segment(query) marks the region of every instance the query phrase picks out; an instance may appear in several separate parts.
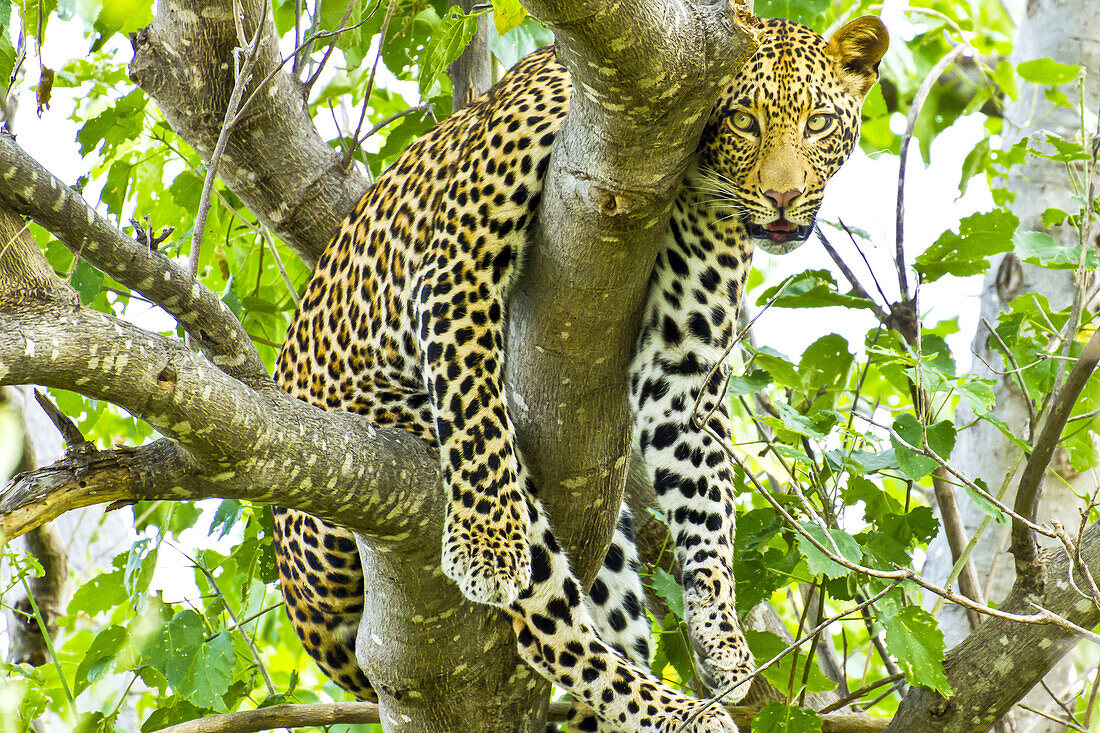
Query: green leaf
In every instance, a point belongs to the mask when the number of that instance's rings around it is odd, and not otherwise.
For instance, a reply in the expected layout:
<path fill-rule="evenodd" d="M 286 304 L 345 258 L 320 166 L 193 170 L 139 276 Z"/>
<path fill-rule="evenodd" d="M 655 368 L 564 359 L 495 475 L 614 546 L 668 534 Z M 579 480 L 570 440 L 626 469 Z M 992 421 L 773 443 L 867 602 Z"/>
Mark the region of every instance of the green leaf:
<path fill-rule="evenodd" d="M 82 303 L 89 305 L 95 300 L 99 293 L 104 278 L 104 274 L 81 258 L 77 263 L 69 282 L 79 295 Z"/>
<path fill-rule="evenodd" d="M 769 704 L 759 711 L 752 720 L 751 729 L 752 733 L 819 733 L 822 729 L 822 719 L 813 711 L 776 702 Z"/>
<path fill-rule="evenodd" d="M 774 303 L 775 307 L 796 308 L 816 308 L 837 306 L 851 308 L 873 308 L 873 302 L 866 298 L 849 294 L 841 294 L 833 276 L 828 270 L 807 270 L 797 275 L 785 285 L 781 283 L 765 290 L 757 299 L 757 305 L 765 305 L 782 287 L 782 294 Z"/>
<path fill-rule="evenodd" d="M 1012 237 L 1019 224 L 1018 218 L 1008 210 L 998 209 L 991 212 L 975 214 L 961 220 L 958 234 L 951 232 L 946 232 L 917 258 L 913 267 L 923 275 L 926 282 L 931 282 L 946 274 L 965 276 L 983 273 L 989 268 L 988 256 L 1012 250 Z"/>
<path fill-rule="evenodd" d="M 862 550 L 854 537 L 841 529 L 829 529 L 829 535 L 836 546 L 835 550 L 821 527 L 811 522 L 804 522 L 802 526 L 804 530 L 832 553 L 839 549 L 840 556 L 852 563 L 859 563 L 862 559 Z M 831 559 L 799 533 L 798 538 L 799 547 L 806 559 L 809 570 L 815 575 L 823 575 L 831 579 L 843 577 L 850 572 L 847 568 Z"/>
<path fill-rule="evenodd" d="M 930 688 L 948 697 L 952 690 L 941 663 L 945 659 L 943 635 L 931 614 L 916 606 L 908 606 L 894 616 L 879 619 L 886 630 L 886 649 L 895 657 L 905 674 L 907 682 Z"/>
<path fill-rule="evenodd" d="M 752 395 L 767 387 L 772 381 L 770 374 L 766 371 L 761 369 L 756 369 L 748 374 L 731 376 L 728 381 L 727 392 L 730 396 Z"/>
<path fill-rule="evenodd" d="M 86 121 L 78 132 L 76 138 L 80 145 L 81 155 L 88 155 L 103 143 L 102 155 L 108 156 L 122 143 L 138 139 L 144 127 L 144 115 L 147 99 L 143 91 L 139 89 L 121 98 L 112 106 L 93 118 Z"/>
<path fill-rule="evenodd" d="M 1048 233 L 1032 231 L 1017 232 L 1013 239 L 1015 255 L 1024 262 L 1052 269 L 1074 269 L 1079 265 L 1081 249 L 1078 242 L 1061 243 Z M 1094 248 L 1088 248 L 1084 261 L 1086 268 L 1094 269 L 1100 266 L 1100 261 Z"/>
<path fill-rule="evenodd" d="M 773 632 L 744 629 L 745 636 L 758 668 L 786 649 L 789 644 Z M 786 690 L 790 681 L 794 655 L 789 652 L 786 656 L 763 672 L 763 676 L 777 689 Z M 836 689 L 836 683 L 824 675 L 816 664 L 812 664 L 807 681 L 807 692 L 814 693 Z M 800 654 L 794 676 L 796 684 L 800 683 L 804 674 L 807 656 Z"/>
<path fill-rule="evenodd" d="M 168 681 L 181 696 L 189 698 L 189 690 L 181 685 L 188 677 L 192 661 L 203 642 L 204 632 L 202 618 L 195 610 L 187 609 L 178 613 L 149 638 L 138 657 L 139 663 L 147 664 L 162 672 Z"/>
<path fill-rule="evenodd" d="M 76 590 L 66 612 L 72 616 L 83 613 L 90 617 L 118 606 L 126 602 L 128 598 L 123 579 L 124 572 L 121 568 L 108 573 L 103 573 L 89 580 Z"/>
<path fill-rule="evenodd" d="M 153 21 L 152 6 L 152 0 L 104 0 L 103 5 L 94 25 L 95 29 L 105 36 L 109 36 L 117 32 L 122 33 L 133 33 L 149 25 Z"/>
<path fill-rule="evenodd" d="M 110 669 L 118 652 L 129 637 L 127 630 L 123 626 L 111 625 L 101 630 L 87 650 L 77 668 L 74 686 L 77 696 L 92 683 L 98 680 Z"/>
<path fill-rule="evenodd" d="M 671 574 L 661 568 L 656 568 L 653 579 L 653 587 L 659 597 L 663 599 L 670 610 L 679 618 L 684 618 L 684 610 L 683 589 Z"/>
<path fill-rule="evenodd" d="M 831 0 L 757 0 L 754 6 L 754 11 L 760 18 L 783 17 L 801 23 L 820 32 L 824 30 L 825 13 L 831 5 Z"/>
<path fill-rule="evenodd" d="M 1026 81 L 1051 86 L 1067 83 L 1077 78 L 1081 72 L 1081 66 L 1060 63 L 1048 58 L 1041 58 L 1021 63 L 1016 68 L 1017 74 Z"/>
<path fill-rule="evenodd" d="M 460 56 L 472 38 L 476 30 L 476 19 L 478 14 L 464 15 L 459 8 L 451 8 L 450 12 L 441 21 L 426 49 L 419 84 L 419 89 L 422 96 L 426 95 L 438 77 L 445 72 L 446 68 Z"/>
<path fill-rule="evenodd" d="M 0 86 L 2 86 L 0 93 L 7 89 L 14 67 L 16 52 L 6 31 L 4 24 L 0 24 Z M 8 0 L 0 0 L 0 6 L 6 5 Z"/>
<path fill-rule="evenodd" d="M 221 696 L 225 694 L 233 677 L 235 665 L 235 656 L 233 645 L 225 631 L 213 639 L 198 646 L 184 675 L 173 687 L 186 699 L 201 707 L 220 709 L 225 707 Z"/>
<path fill-rule="evenodd" d="M 494 22 L 498 35 L 503 35 L 516 28 L 527 18 L 528 14 L 518 0 L 493 0 Z"/>
<path fill-rule="evenodd" d="M 969 498 L 987 514 L 992 516 L 994 521 L 1002 525 L 1007 525 L 1009 521 L 1008 517 L 998 506 L 981 494 L 973 489 L 969 484 L 963 484 Z M 973 478 L 974 483 L 987 494 L 993 496 L 986 482 L 981 478 Z"/>
<path fill-rule="evenodd" d="M 9 0 L 0 0 L 0 28 L 5 28 L 10 25 L 11 13 L 11 4 Z M 6 34 L 0 34 L 0 36 L 6 37 Z"/>
<path fill-rule="evenodd" d="M 682 682 L 688 682 L 694 677 L 693 656 L 686 643 L 687 633 L 686 626 L 677 615 L 669 613 L 663 620 L 657 643 L 653 661 L 652 668 L 657 676 L 662 677 L 666 665 L 671 665 L 676 671 Z"/>
<path fill-rule="evenodd" d="M 827 433 L 820 430 L 814 420 L 801 414 L 787 404 L 777 401 L 774 406 L 781 417 L 778 421 L 769 416 L 765 417 L 764 421 L 777 427 L 782 427 L 799 435 L 816 440 L 824 440 Z"/>
<path fill-rule="evenodd" d="M 963 162 L 960 180 L 958 188 L 960 196 L 964 193 L 970 179 L 974 176 L 985 171 L 990 159 L 990 138 L 985 137 L 968 153 Z"/>
<path fill-rule="evenodd" d="M 847 341 L 842 337 L 834 333 L 819 338 L 804 350 L 798 369 L 805 392 L 809 397 L 815 397 L 822 389 L 825 393 L 813 402 L 813 409 L 833 408 L 837 394 L 846 384 L 854 358 L 849 350 Z"/>
<path fill-rule="evenodd" d="M 924 444 L 922 426 L 913 415 L 906 413 L 899 416 L 894 422 L 891 437 L 891 442 L 900 467 L 907 477 L 915 481 L 920 479 L 932 472 L 939 464 L 935 459 L 924 455 L 920 451 Z M 950 420 L 943 420 L 927 427 L 928 447 L 945 460 L 949 459 L 955 443 L 955 428 Z"/>

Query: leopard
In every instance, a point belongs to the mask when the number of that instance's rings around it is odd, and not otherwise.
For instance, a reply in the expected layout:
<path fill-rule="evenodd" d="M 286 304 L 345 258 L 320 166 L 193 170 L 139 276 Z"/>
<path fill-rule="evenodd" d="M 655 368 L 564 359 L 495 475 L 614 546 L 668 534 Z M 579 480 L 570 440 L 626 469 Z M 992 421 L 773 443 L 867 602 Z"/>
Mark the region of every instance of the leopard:
<path fill-rule="evenodd" d="M 553 45 L 526 55 L 485 94 L 420 137 L 367 190 L 329 243 L 308 283 L 276 363 L 276 381 L 292 395 L 323 409 L 355 412 L 374 425 L 402 427 L 438 450 L 446 500 L 441 567 L 468 599 L 500 609 L 511 617 L 520 656 L 529 666 L 572 695 L 571 729 L 620 732 L 737 731 L 725 708 L 675 690 L 649 674 L 649 625 L 629 509 L 623 508 L 601 568 L 587 592 L 573 573 L 540 501 L 537 482 L 520 454 L 503 384 L 508 298 L 532 241 L 553 145 L 569 107 L 573 86 Z M 826 185 L 858 141 L 862 103 L 875 81 L 890 39 L 881 20 L 867 15 L 847 23 L 828 38 L 784 18 L 760 21 L 757 51 L 729 81 L 716 101 L 674 200 L 653 268 L 629 377 L 634 436 L 671 536 L 684 590 L 684 619 L 699 655 L 699 679 L 730 703 L 743 699 L 756 668 L 735 607 L 733 559 L 738 488 L 726 445 L 732 433 L 725 391 L 726 362 L 755 248 L 784 255 L 809 240 Z M 275 508 L 274 540 L 279 574 L 289 616 L 307 651 L 336 683 L 364 700 L 375 695 L 355 657 L 355 636 L 363 606 L 364 581 L 353 534 L 294 509 Z"/>

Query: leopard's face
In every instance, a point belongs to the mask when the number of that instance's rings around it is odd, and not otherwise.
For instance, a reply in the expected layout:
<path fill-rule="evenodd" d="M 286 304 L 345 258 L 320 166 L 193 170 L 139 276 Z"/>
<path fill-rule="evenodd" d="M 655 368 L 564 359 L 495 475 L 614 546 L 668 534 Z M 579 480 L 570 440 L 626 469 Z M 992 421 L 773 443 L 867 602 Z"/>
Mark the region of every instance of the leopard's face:
<path fill-rule="evenodd" d="M 709 121 L 701 151 L 697 184 L 712 207 L 723 207 L 740 220 L 755 245 L 778 255 L 795 249 L 811 234 L 826 183 L 852 152 L 859 133 L 860 111 L 864 96 L 877 79 L 877 66 L 888 44 L 885 28 L 876 18 L 867 17 L 849 23 L 828 40 L 801 25 L 781 19 L 765 21 L 759 49 L 724 92 Z"/>

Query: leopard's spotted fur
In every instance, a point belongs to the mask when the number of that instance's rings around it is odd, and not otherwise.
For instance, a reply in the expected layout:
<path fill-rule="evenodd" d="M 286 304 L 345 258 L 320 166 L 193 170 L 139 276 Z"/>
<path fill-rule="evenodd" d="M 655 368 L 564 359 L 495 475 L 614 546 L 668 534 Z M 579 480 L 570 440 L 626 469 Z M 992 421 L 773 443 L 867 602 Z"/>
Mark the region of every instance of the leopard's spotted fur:
<path fill-rule="evenodd" d="M 701 703 L 668 689 L 647 674 L 648 634 L 628 515 L 624 514 L 600 575 L 585 599 L 548 524 L 516 445 L 503 394 L 504 306 L 540 202 L 551 146 L 569 105 L 572 83 L 550 47 L 527 56 L 490 92 L 419 139 L 364 195 L 320 260 L 278 362 L 278 380 L 293 395 L 327 409 L 358 412 L 376 424 L 399 426 L 438 446 L 450 499 L 443 550 L 444 569 L 470 599 L 501 606 L 513 617 L 522 657 L 603 720 L 581 710 L 575 728 L 673 732 Z M 864 17 L 839 30 L 829 41 L 788 20 L 765 21 L 759 50 L 720 96 L 680 193 L 653 273 L 644 323 L 631 373 L 636 435 L 674 539 L 684 579 L 688 625 L 703 654 L 707 681 L 739 700 L 754 666 L 735 613 L 731 559 L 734 535 L 734 488 L 728 460 L 718 441 L 690 419 L 697 399 L 714 435 L 729 435 L 721 371 L 707 377 L 730 341 L 754 244 L 776 252 L 790 250 L 808 236 L 826 182 L 851 152 L 858 132 L 860 106 L 888 42 L 880 22 Z M 288 611 L 308 651 L 335 681 L 360 696 L 370 695 L 370 685 L 354 660 L 354 640 L 364 587 L 352 536 L 296 511 L 276 510 L 276 546 Z M 736 731 L 718 705 L 694 719 L 692 731 Z"/>

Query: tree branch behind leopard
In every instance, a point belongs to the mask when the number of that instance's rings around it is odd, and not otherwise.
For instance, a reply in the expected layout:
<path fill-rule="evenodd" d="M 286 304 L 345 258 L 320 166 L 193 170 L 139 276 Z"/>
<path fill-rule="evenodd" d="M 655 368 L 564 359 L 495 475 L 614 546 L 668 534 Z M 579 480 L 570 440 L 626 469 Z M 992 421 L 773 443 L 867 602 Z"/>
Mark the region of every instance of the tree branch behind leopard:
<path fill-rule="evenodd" d="M 624 510 L 601 571 L 586 597 L 555 538 L 517 445 L 503 390 L 505 305 L 528 245 L 556 132 L 568 110 L 572 84 L 549 46 L 524 58 L 488 93 L 417 140 L 362 198 L 318 263 L 278 361 L 277 379 L 291 394 L 326 409 L 358 412 L 376 424 L 399 426 L 438 446 L 450 504 L 445 523 L 443 569 L 470 599 L 502 608 L 512 617 L 522 658 L 572 695 L 577 704 L 572 724 L 576 730 L 675 731 L 690 718 L 692 731 L 736 731 L 725 711 L 668 689 L 648 674 L 648 631 L 629 514 Z M 874 81 L 889 39 L 880 21 L 866 16 L 847 24 L 828 40 L 797 24 L 777 19 L 763 23 L 759 49 L 719 98 L 677 198 L 652 275 L 643 324 L 630 374 L 636 437 L 673 536 L 685 586 L 686 621 L 700 651 L 703 680 L 735 702 L 744 695 L 754 666 L 735 612 L 732 564 L 735 495 L 732 468 L 719 443 L 690 419 L 697 400 L 717 436 L 730 435 L 721 370 L 707 378 L 730 341 L 754 246 L 783 254 L 809 237 L 826 183 L 855 147 L 861 102 Z M 308 651 L 336 682 L 363 698 L 372 693 L 354 658 L 355 631 L 362 608 L 362 571 L 351 534 L 299 512 L 276 509 L 276 551 L 289 614 Z"/>

